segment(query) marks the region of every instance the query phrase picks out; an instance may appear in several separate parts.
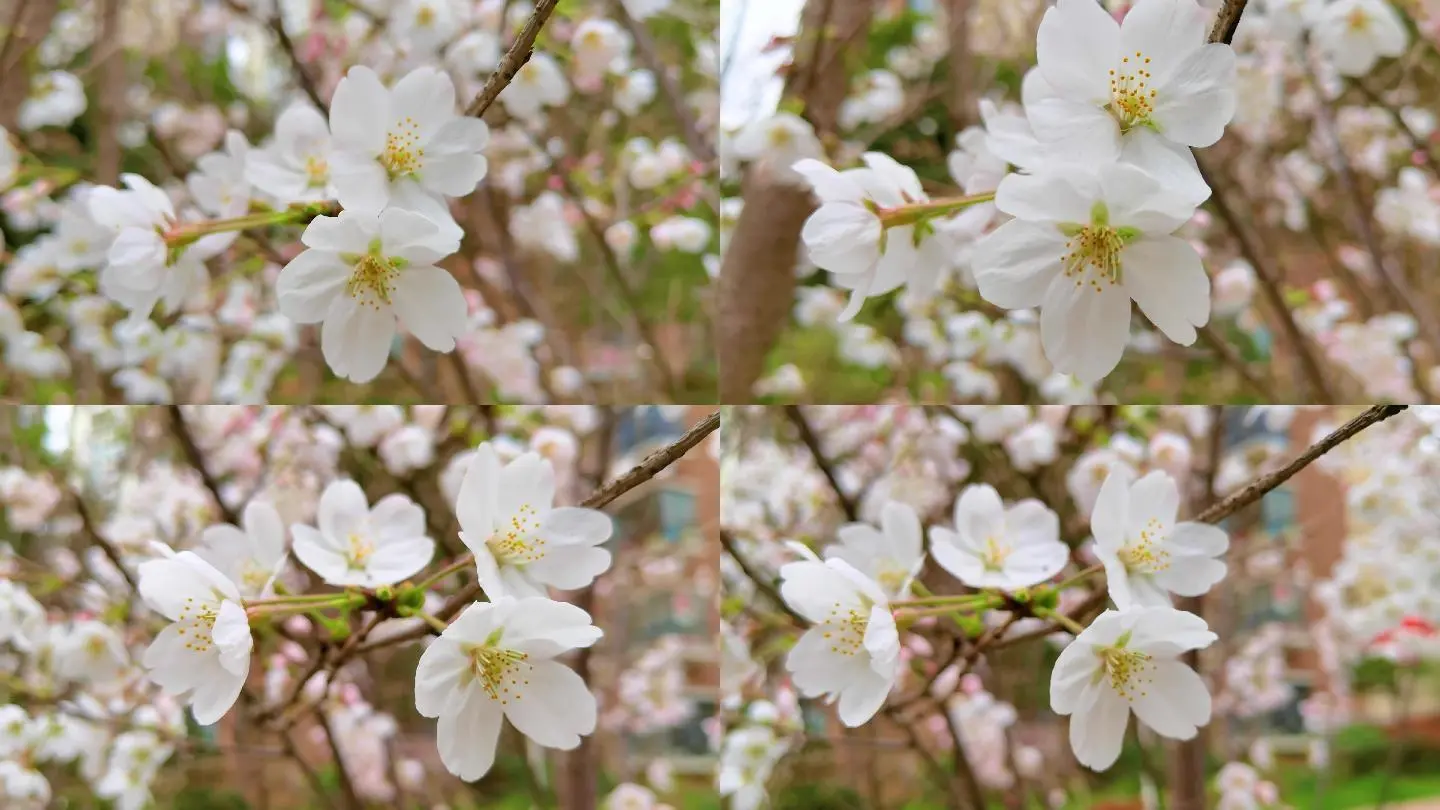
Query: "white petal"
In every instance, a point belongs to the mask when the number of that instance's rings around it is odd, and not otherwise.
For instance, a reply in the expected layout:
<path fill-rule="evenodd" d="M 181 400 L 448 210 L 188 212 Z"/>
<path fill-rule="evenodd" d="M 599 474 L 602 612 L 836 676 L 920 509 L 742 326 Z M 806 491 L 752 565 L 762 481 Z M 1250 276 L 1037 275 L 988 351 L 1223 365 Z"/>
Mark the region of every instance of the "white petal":
<path fill-rule="evenodd" d="M 1202 679 L 1190 667 L 1179 661 L 1171 659 L 1154 661 L 1154 669 L 1149 673 L 1150 683 L 1134 697 L 1132 706 L 1138 720 L 1159 734 L 1172 739 L 1188 740 L 1195 736 L 1199 727 L 1209 722 L 1211 714 L 1211 697 Z"/>
<path fill-rule="evenodd" d="M 392 296 L 393 311 L 404 327 L 430 349 L 441 352 L 449 352 L 455 348 L 456 339 L 468 331 L 468 309 L 461 287 L 449 272 L 434 266 L 419 266 L 405 269 L 400 276 Z"/>
<path fill-rule="evenodd" d="M 1206 11 L 1195 0 L 1146 0 L 1132 5 L 1121 23 L 1121 53 L 1132 57 L 1137 50 L 1150 60 L 1147 69 L 1150 74 L 1150 87 L 1161 87 L 1184 60 L 1203 46 L 1206 32 Z"/>
<path fill-rule="evenodd" d="M 424 717 L 438 717 L 450 702 L 462 677 L 469 665 L 469 661 L 457 643 L 448 639 L 442 639 L 434 642 L 423 652 L 417 665 L 415 689 L 416 709 Z"/>
<path fill-rule="evenodd" d="M 1126 293 L 1170 340 L 1185 346 L 1193 344 L 1196 338 L 1196 328 L 1207 324 L 1210 313 L 1210 280 L 1196 251 L 1187 241 L 1173 236 L 1144 238 L 1125 248 L 1122 276 Z"/>
<path fill-rule="evenodd" d="M 502 468 L 497 454 L 487 441 L 479 445 L 467 465 L 456 500 L 457 517 L 474 542 L 483 544 L 495 527 L 495 522 L 498 518 L 498 507 L 497 500 Z"/>
<path fill-rule="evenodd" d="M 1120 286 L 1102 280 L 1100 290 L 1058 274 L 1049 286 L 1041 306 L 1041 337 L 1046 356 L 1058 371 L 1071 374 L 1088 384 L 1098 383 L 1118 365 L 1129 339 L 1130 299 Z"/>
<path fill-rule="evenodd" d="M 1041 175 L 1012 174 L 1006 176 L 997 189 L 995 201 L 996 207 L 1003 212 L 1022 220 L 1049 223 L 1090 223 L 1094 189 L 1079 188 L 1066 174 L 1052 173 Z"/>
<path fill-rule="evenodd" d="M 1090 687 L 1096 694 L 1095 702 L 1086 713 L 1075 712 L 1070 718 L 1070 736 L 1072 747 L 1079 762 L 1092 770 L 1102 771 L 1112 766 L 1119 757 L 1130 714 L 1129 704 L 1103 683 Z"/>
<path fill-rule="evenodd" d="M 312 527 L 298 524 L 291 527 L 294 538 L 292 550 L 297 559 L 306 567 L 330 584 L 352 584 L 349 569 L 349 562 L 323 535 Z"/>
<path fill-rule="evenodd" d="M 864 191 L 851 175 L 847 175 L 820 161 L 806 158 L 794 164 L 792 169 L 803 177 L 810 183 L 815 195 L 822 203 L 846 201 L 858 204 L 864 199 Z"/>
<path fill-rule="evenodd" d="M 442 762 L 451 773 L 465 781 L 476 781 L 485 775 L 493 765 L 503 717 L 500 707 L 477 688 L 471 688 L 455 713 L 445 712 L 440 715 L 437 730 L 437 744 Z"/>
<path fill-rule="evenodd" d="M 1104 108 L 1066 98 L 1051 98 L 1037 101 L 1026 107 L 1026 113 L 1036 138 L 1044 147 L 1047 164 L 1052 165 L 1057 162 L 1074 166 L 1091 166 L 1104 165 L 1115 160 L 1121 152 L 1122 139 L 1118 123 Z M 1094 0 L 1081 0 L 1092 4 Z"/>
<path fill-rule="evenodd" d="M 598 510 L 580 507 L 558 507 L 549 511 L 541 520 L 540 534 L 553 544 L 571 546 L 579 545 L 590 546 L 600 545 L 610 539 L 614 530 L 614 523 L 608 515 Z"/>
<path fill-rule="evenodd" d="M 374 158 L 358 152 L 336 151 L 331 156 L 329 163 L 330 181 L 336 192 L 337 199 L 346 210 L 372 215 L 379 214 L 390 202 L 390 182 L 385 170 Z"/>
<path fill-rule="evenodd" d="M 891 681 L 877 674 L 867 671 L 864 676 L 851 683 L 840 695 L 838 713 L 842 723 L 851 728 L 857 727 L 869 721 L 879 710 L 888 696 L 892 686 Z"/>
<path fill-rule="evenodd" d="M 1065 236 L 1052 226 L 1012 220 L 983 237 L 976 245 L 972 265 L 975 279 L 981 296 L 994 305 L 1008 309 L 1022 309 L 1036 307 L 1042 302 L 1051 283 L 1060 273 L 1062 257 L 1065 251 Z"/>
<path fill-rule="evenodd" d="M 411 124 L 421 143 L 426 143 L 436 135 L 447 121 L 455 118 L 455 88 L 449 74 L 432 67 L 424 66 L 413 70 L 398 81 L 390 91 L 390 103 L 393 119 Z"/>
<path fill-rule="evenodd" d="M 1102 549 L 1114 553 L 1124 546 L 1129 520 L 1131 474 L 1123 468 L 1113 467 L 1101 486 L 1090 519 L 1091 528 L 1098 546 Z"/>
<path fill-rule="evenodd" d="M 391 115 L 388 93 L 373 70 L 361 64 L 351 68 L 338 84 L 331 99 L 329 122 L 333 139 L 338 148 L 356 150 L 368 156 L 378 155 L 384 148 L 387 129 Z"/>
<path fill-rule="evenodd" d="M 567 667 L 554 661 L 538 661 L 525 675 L 527 681 L 520 696 L 504 706 L 505 715 L 516 728 L 541 746 L 563 750 L 571 750 L 580 744 L 581 736 L 594 732 L 597 719 L 597 702 L 581 677 Z"/>
<path fill-rule="evenodd" d="M 1175 523 L 1178 512 L 1180 495 L 1176 481 L 1162 470 L 1152 470 L 1131 485 L 1129 496 L 1129 510 L 1126 524 L 1127 538 L 1132 541 L 1138 540 L 1143 532 L 1148 532 L 1157 546 L 1167 537 Z"/>
<path fill-rule="evenodd" d="M 892 501 L 885 504 L 882 510 L 882 526 L 893 556 L 906 560 L 918 559 L 923 551 L 923 540 L 920 520 L 914 509 L 901 501 Z"/>
<path fill-rule="evenodd" d="M 359 485 L 353 480 L 344 479 L 331 482 L 322 492 L 317 511 L 317 520 L 320 531 L 331 543 L 357 532 L 368 516 L 370 509 L 365 494 Z"/>
<path fill-rule="evenodd" d="M 983 548 L 988 539 L 993 538 L 1002 542 L 1005 535 L 1005 508 L 997 491 L 989 484 L 967 485 L 957 500 L 954 512 L 956 527 L 965 543 L 973 548 Z"/>
<path fill-rule="evenodd" d="M 1187 58 L 1158 90 L 1153 118 L 1161 134 L 1173 141 L 1195 147 L 1207 147 L 1218 141 L 1235 113 L 1237 104 L 1236 57 L 1231 47 L 1220 42 L 1207 45 Z"/>
<path fill-rule="evenodd" d="M 358 384 L 368 382 L 378 376 L 387 363 L 395 334 L 395 317 L 389 310 L 360 305 L 348 296 L 341 296 L 334 299 L 324 321 L 321 334 L 322 353 L 333 373 Z"/>
<path fill-rule="evenodd" d="M 1229 538 L 1225 531 L 1213 525 L 1193 522 L 1180 522 L 1171 532 L 1168 542 L 1187 551 L 1208 556 L 1215 556 L 1225 553 L 1229 546 Z"/>
<path fill-rule="evenodd" d="M 342 262 L 337 254 L 328 251 L 311 249 L 302 252 L 284 266 L 276 281 L 276 294 L 281 312 L 293 321 L 304 324 L 322 322 L 336 297 L 345 295 L 345 285 L 354 269 Z"/>
<path fill-rule="evenodd" d="M 1099 662 L 1090 645 L 1085 643 L 1071 643 L 1062 650 L 1052 670 L 1049 691 L 1051 710 L 1060 715 L 1068 715 L 1075 711 L 1086 687 L 1099 667 Z"/>
<path fill-rule="evenodd" d="M 1109 69 L 1116 67 L 1121 40 L 1119 24 L 1094 0 L 1059 0 L 1055 7 L 1048 9 L 1043 17 L 1037 33 L 1037 59 L 1039 68 L 1046 82 L 1058 92 L 1079 101 L 1098 104 L 1109 101 Z"/>

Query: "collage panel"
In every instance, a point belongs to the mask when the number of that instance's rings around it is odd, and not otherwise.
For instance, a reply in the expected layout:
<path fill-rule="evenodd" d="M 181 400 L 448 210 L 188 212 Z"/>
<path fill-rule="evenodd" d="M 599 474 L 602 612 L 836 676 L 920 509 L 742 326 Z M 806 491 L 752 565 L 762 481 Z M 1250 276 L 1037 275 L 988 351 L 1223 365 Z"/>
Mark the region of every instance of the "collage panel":
<path fill-rule="evenodd" d="M 866 402 L 1275 404 L 1433 401 L 1440 378 L 1440 304 L 1431 271 L 1440 239 L 1432 75 L 1440 63 L 1434 6 L 1390 0 L 1306 0 L 1294 3 L 1235 0 L 722 0 L 721 142 L 723 255 L 717 287 L 721 402 L 862 403 Z"/>
<path fill-rule="evenodd" d="M 716 260 L 715 140 L 717 3 L 711 0 L 12 0 L 0 5 L 5 77 L 0 84 L 0 397 L 19 403 L 597 403 L 716 402 L 708 269 Z"/>
<path fill-rule="evenodd" d="M 722 725 L 718 786 L 733 808 L 1333 808 L 1424 808 L 1440 798 L 1433 758 L 1440 749 L 1440 543 L 1436 534 L 1440 410 L 1430 407 L 932 406 L 739 406 L 725 410 L 722 440 Z"/>
<path fill-rule="evenodd" d="M 200 808 L 302 810 L 714 807 L 712 730 L 718 695 L 718 414 L 689 406 L 592 407 L 346 406 L 11 406 L 0 409 L 0 807 L 16 810 L 55 808 Z"/>

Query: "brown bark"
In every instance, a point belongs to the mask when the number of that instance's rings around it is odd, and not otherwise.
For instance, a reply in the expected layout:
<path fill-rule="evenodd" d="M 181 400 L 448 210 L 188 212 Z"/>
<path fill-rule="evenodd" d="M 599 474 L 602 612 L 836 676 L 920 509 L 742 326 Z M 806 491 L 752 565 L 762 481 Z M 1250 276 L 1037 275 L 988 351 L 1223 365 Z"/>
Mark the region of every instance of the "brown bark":
<path fill-rule="evenodd" d="M 796 292 L 794 269 L 800 245 L 800 228 L 815 206 L 807 191 L 776 183 L 761 172 L 751 172 L 744 182 L 745 205 L 736 224 L 719 275 L 717 328 L 721 402 L 742 402 L 750 399 L 751 387 L 762 373 L 765 357 L 784 328 Z M 849 75 L 843 64 L 844 55 L 867 30 L 878 3 L 874 0 L 807 0 L 788 78 L 785 95 L 805 101 L 803 114 L 823 140 L 835 132 L 840 107 L 849 89 Z"/>
<path fill-rule="evenodd" d="M 947 0 L 946 5 L 949 48 L 948 65 L 949 94 L 947 98 L 947 107 L 953 128 L 957 133 L 976 121 L 974 60 L 970 52 L 970 15 L 972 0 Z"/>
<path fill-rule="evenodd" d="M 16 127 L 19 107 L 29 93 L 32 71 L 31 58 L 35 49 L 47 34 L 59 9 L 59 0 L 11 0 L 0 15 L 0 23 L 8 27 L 0 53 L 0 125 L 13 131 Z"/>

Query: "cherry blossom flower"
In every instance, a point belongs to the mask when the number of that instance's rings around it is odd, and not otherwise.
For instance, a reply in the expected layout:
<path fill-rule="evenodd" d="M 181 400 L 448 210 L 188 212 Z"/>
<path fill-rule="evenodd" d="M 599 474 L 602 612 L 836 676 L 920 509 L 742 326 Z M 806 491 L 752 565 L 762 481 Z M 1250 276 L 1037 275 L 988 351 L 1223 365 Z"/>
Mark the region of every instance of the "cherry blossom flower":
<path fill-rule="evenodd" d="M 285 266 L 275 284 L 281 312 L 298 323 L 321 323 L 321 348 L 327 364 L 336 375 L 360 383 L 376 378 L 386 364 L 399 323 L 433 351 L 452 352 L 456 339 L 467 331 L 465 297 L 456 279 L 435 264 L 458 248 L 457 242 L 430 218 L 391 207 L 377 215 L 345 210 L 336 217 L 316 217 L 300 238 L 307 248 Z"/>
<path fill-rule="evenodd" d="M 889 501 L 882 506 L 880 529 L 865 523 L 847 523 L 837 530 L 837 543 L 826 548 L 826 557 L 843 560 L 880 585 L 889 596 L 896 597 L 908 592 L 911 582 L 924 563 L 924 547 L 920 520 L 912 506 L 898 501 Z"/>
<path fill-rule="evenodd" d="M 212 725 L 232 707 L 249 675 L 253 641 L 238 586 L 194 552 L 183 551 L 175 555 L 142 563 L 138 568 L 138 593 L 150 608 L 172 622 L 159 633 L 143 655 L 143 663 L 151 680 L 171 695 L 183 698 L 192 708 L 197 724 Z"/>
<path fill-rule="evenodd" d="M 1097 772 L 1109 768 L 1118 759 L 1130 714 L 1160 735 L 1173 739 L 1190 740 L 1211 718 L 1211 697 L 1203 680 L 1178 657 L 1184 652 L 1207 647 L 1218 638 L 1198 616 L 1166 607 L 1143 607 L 1120 611 L 1106 610 L 1063 650 L 1051 673 L 1050 706 L 1057 714 L 1070 716 L 1069 739 L 1078 762 Z"/>
<path fill-rule="evenodd" d="M 545 596 L 547 586 L 569 591 L 587 586 L 611 565 L 611 552 L 599 546 L 611 538 L 613 523 L 602 511 L 580 507 L 555 507 L 555 472 L 550 460 L 530 451 L 503 465 L 491 442 L 480 444 L 465 469 L 456 502 L 456 512 L 461 528 L 460 538 L 474 554 L 480 583 L 490 597 L 505 595 L 520 597 Z"/>
<path fill-rule="evenodd" d="M 287 560 L 288 554 L 284 523 L 278 511 L 268 502 L 253 499 L 245 507 L 242 518 L 243 529 L 227 523 L 207 527 L 201 535 L 201 547 L 196 553 L 238 584 L 242 594 L 248 597 L 266 596 Z"/>
<path fill-rule="evenodd" d="M 835 558 L 824 561 L 810 560 L 788 563 L 780 568 L 780 593 L 788 605 L 813 625 L 801 636 L 786 658 L 786 667 L 800 693 L 808 697 L 824 696 L 838 703 L 839 718 L 846 726 L 856 727 L 868 721 L 878 711 L 891 690 L 898 673 L 900 646 L 896 625 L 887 600 L 879 585 L 843 560 Z"/>
<path fill-rule="evenodd" d="M 262 192 L 270 195 L 281 204 L 316 202 L 338 196 L 330 178 L 331 137 L 325 116 L 301 101 L 288 105 L 275 121 L 273 138 L 266 145 L 250 150 L 245 168 L 245 178 Z"/>
<path fill-rule="evenodd" d="M 925 238 L 927 223 L 886 227 L 876 210 L 929 201 L 913 171 L 878 151 L 863 155 L 867 167 L 840 171 L 816 160 L 801 160 L 791 168 L 809 181 L 821 206 L 806 220 L 801 235 L 812 262 L 836 275 L 836 285 L 852 289 L 851 298 L 839 317 L 843 322 L 855 317 L 867 297 L 883 294 L 906 284 L 918 295 L 933 294 L 945 264 L 942 241 Z"/>
<path fill-rule="evenodd" d="M 1122 157 L 1143 167 L 1168 185 L 1197 182 L 1193 158 L 1185 147 L 1202 147 L 1216 143 L 1234 114 L 1237 101 L 1235 52 L 1225 43 L 1206 43 L 1207 13 L 1193 0 L 1141 0 L 1133 5 L 1119 24 L 1093 0 L 1062 0 L 1045 13 L 1037 34 L 1037 67 L 1049 91 L 1025 109 L 1036 136 L 1048 149 L 1078 161 L 1104 162 Z"/>
<path fill-rule="evenodd" d="M 459 231 L 447 209 L 443 198 L 468 195 L 484 177 L 489 166 L 482 152 L 489 138 L 488 128 L 482 120 L 456 115 L 455 87 L 448 74 L 429 67 L 416 68 L 387 90 L 372 69 L 361 65 L 352 67 L 336 88 L 330 108 L 331 139 L 330 178 L 343 208 L 377 215 L 390 204 L 425 214 L 458 242 Z"/>
<path fill-rule="evenodd" d="M 1105 479 L 1091 517 L 1096 553 L 1105 568 L 1110 597 L 1121 610 L 1132 605 L 1170 606 L 1169 592 L 1188 597 L 1204 594 L 1226 575 L 1226 564 L 1219 558 L 1229 546 L 1228 535 L 1216 526 L 1192 522 L 1177 522 L 1180 491 L 1174 479 L 1161 470 L 1152 471 L 1135 482 L 1125 470 L 1115 470 Z"/>
<path fill-rule="evenodd" d="M 1027 499 L 1006 507 L 997 491 L 989 485 L 967 485 L 954 505 L 955 529 L 936 527 L 931 529 L 931 553 L 939 565 L 966 585 L 975 588 L 997 588 L 1009 590 L 1038 584 L 1055 576 L 1069 560 L 1069 548 L 1059 540 L 1059 517 L 1039 500 Z"/>
<path fill-rule="evenodd" d="M 295 557 L 331 585 L 375 587 L 397 583 L 416 573 L 428 564 L 434 552 L 434 541 L 426 535 L 423 509 L 404 495 L 391 494 L 381 498 L 371 509 L 363 491 L 353 480 L 336 480 L 327 485 L 320 497 L 316 527 L 300 524 L 292 525 Z"/>
<path fill-rule="evenodd" d="M 1190 243 L 1171 234 L 1192 216 L 1194 206 L 1147 174 L 1127 164 L 1112 163 L 1092 172 L 1077 166 L 1048 166 L 1036 175 L 1011 174 L 1000 184 L 995 201 L 999 209 L 1015 218 L 984 237 L 976 247 L 975 276 L 981 295 L 993 304 L 1010 309 L 1040 308 L 1040 330 L 1045 353 L 1056 369 L 1093 384 L 1116 367 L 1129 339 L 1132 299 L 1169 339 L 1190 346 L 1210 314 L 1210 282 L 1199 256 Z"/>
<path fill-rule="evenodd" d="M 601 638 L 602 630 L 592 625 L 589 614 L 575 606 L 538 597 L 519 599 L 500 597 L 489 603 L 473 603 L 423 652 L 417 668 L 415 690 L 416 708 L 422 716 L 439 718 L 437 741 L 442 762 L 451 773 L 468 782 L 483 777 L 493 765 L 503 718 L 537 745 L 569 751 L 579 745 L 581 736 L 593 733 L 597 720 L 597 703 L 582 678 L 554 659 L 569 650 L 589 647 Z"/>
<path fill-rule="evenodd" d="M 1369 73 L 1381 57 L 1392 58 L 1402 56 L 1409 43 L 1409 34 L 1403 18 L 1387 0 L 1336 0 L 1325 5 L 1317 14 L 1312 27 L 1312 40 L 1317 48 L 1341 75 L 1362 77 Z"/>

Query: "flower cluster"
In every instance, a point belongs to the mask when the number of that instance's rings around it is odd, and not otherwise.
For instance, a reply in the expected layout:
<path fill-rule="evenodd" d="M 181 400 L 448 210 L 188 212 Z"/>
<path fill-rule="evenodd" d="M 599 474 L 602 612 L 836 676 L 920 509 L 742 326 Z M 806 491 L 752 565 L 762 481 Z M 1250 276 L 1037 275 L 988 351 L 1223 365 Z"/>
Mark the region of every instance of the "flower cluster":
<path fill-rule="evenodd" d="M 575 400 L 599 380 L 649 392 L 672 386 L 647 357 L 705 357 L 691 346 L 652 346 L 651 321 L 694 319 L 668 309 L 681 296 L 696 311 L 714 236 L 707 219 L 705 122 L 717 100 L 708 11 L 694 0 L 666 0 L 631 9 L 593 0 L 546 11 L 496 0 L 468 4 L 422 0 L 373 9 L 350 3 L 298 15 L 272 3 L 209 4 L 183 0 L 150 39 L 136 36 L 151 16 L 135 15 L 122 42 L 100 49 L 101 29 L 78 8 L 63 10 L 37 48 L 40 64 L 15 128 L 0 132 L 0 214 L 11 242 L 0 279 L 0 332 L 6 389 L 26 399 L 265 402 L 296 375 L 366 384 L 385 375 L 405 382 L 425 401 L 445 401 L 435 382 L 398 365 L 408 343 L 455 354 L 455 391 L 489 387 L 507 401 Z M 595 314 L 573 314 L 579 288 L 598 300 L 601 321 L 619 320 L 626 337 L 599 337 Z M 661 97 L 656 72 L 678 51 L 698 57 L 666 80 L 674 99 Z M 149 68 L 161 62 L 205 66 L 176 87 Z M 659 262 L 686 280 L 663 289 L 645 280 Z M 515 42 L 533 16 L 544 25 L 533 53 Z M 512 79 L 501 63 L 511 45 L 530 58 Z M 99 87 L 80 76 L 122 76 L 98 106 Z M 613 272 L 601 277 L 575 271 L 602 254 Z M 578 356 L 569 348 L 591 339 L 616 349 Z M 666 27 L 675 16 L 702 24 Z"/>
<path fill-rule="evenodd" d="M 537 746 L 571 750 L 597 729 L 601 707 L 588 672 L 571 670 L 567 657 L 603 638 L 591 614 L 554 593 L 586 589 L 603 608 L 633 599 L 601 581 L 612 568 L 612 519 L 595 509 L 557 504 L 583 490 L 581 445 L 610 416 L 590 407 L 496 410 L 491 440 L 464 449 L 473 434 L 466 408 L 337 405 L 306 409 L 206 406 L 178 410 L 65 408 L 46 411 L 45 442 L 97 482 L 94 489 L 26 450 L 25 465 L 0 469 L 0 519 L 13 533 L 0 548 L 0 697 L 0 803 L 28 810 L 75 791 L 73 772 L 94 795 L 134 810 L 169 799 L 164 772 L 186 768 L 194 753 L 231 751 L 230 729 L 274 731 L 307 749 L 329 737 L 339 776 L 365 801 L 403 801 L 437 795 L 433 770 L 475 781 L 492 769 L 507 722 Z M 636 719 L 615 724 L 616 733 L 660 732 L 692 722 L 695 699 L 685 676 L 690 646 L 675 636 L 638 657 L 607 709 Z M 633 569 L 656 584 L 637 588 L 644 595 L 677 588 L 676 542 L 659 542 L 665 556 L 626 550 L 624 577 Z M 397 697 L 439 722 L 433 754 L 395 745 L 415 722 L 398 713 Z M 658 762 L 646 779 L 654 801 L 677 794 Z M 219 735 L 195 735 L 193 725 L 226 724 Z M 419 659 L 384 652 L 419 642 Z M 607 678 L 614 652 L 598 654 Z M 402 692 L 376 686 L 403 682 Z"/>
<path fill-rule="evenodd" d="M 810 406 L 781 419 L 778 409 L 734 409 L 737 436 L 723 458 L 722 523 L 728 534 L 725 613 L 721 790 L 740 806 L 757 807 L 794 777 L 779 764 L 834 718 L 845 728 L 874 724 L 860 736 L 879 744 L 937 750 L 958 744 L 981 790 L 1001 794 L 1043 792 L 1055 807 L 1074 800 L 1077 783 L 1054 748 L 1066 735 L 1074 762 L 1100 772 L 1116 766 L 1134 714 L 1144 748 L 1157 736 L 1189 741 L 1220 716 L 1264 772 L 1264 719 L 1297 704 L 1294 645 L 1315 646 L 1328 691 L 1302 704 L 1314 767 L 1326 767 L 1329 735 L 1354 719 L 1353 671 L 1365 658 L 1390 657 L 1412 674 L 1438 653 L 1431 544 L 1415 538 L 1427 509 L 1405 482 L 1425 479 L 1435 415 L 1393 417 L 1357 438 L 1331 445 L 1334 421 L 1314 421 L 1317 410 L 1264 406 L 1245 413 L 1199 407 L 967 406 L 954 408 Z M 1251 483 L 1282 468 L 1298 451 L 1288 439 L 1303 416 L 1327 451 L 1316 465 L 1344 484 L 1346 542 L 1331 585 L 1317 580 L 1300 531 L 1275 524 L 1284 501 L 1240 508 L 1260 497 Z M 1236 778 L 1237 764 L 1219 777 L 1225 806 L 1281 807 L 1274 781 Z M 1331 615 L 1307 625 L 1302 609 L 1307 593 L 1326 604 Z M 1184 601 L 1206 595 L 1204 619 Z M 1397 582 L 1399 553 L 1415 570 Z M 1377 542 L 1403 550 L 1376 559 Z M 827 729 L 841 750 L 850 733 Z M 1215 522 L 1234 513 L 1245 516 L 1222 529 Z M 1026 642 L 1059 652 L 1019 652 Z M 801 443 L 786 422 L 804 424 Z M 1194 656 L 1219 645 L 1225 654 Z M 1204 522 L 1180 520 L 1193 509 Z"/>

